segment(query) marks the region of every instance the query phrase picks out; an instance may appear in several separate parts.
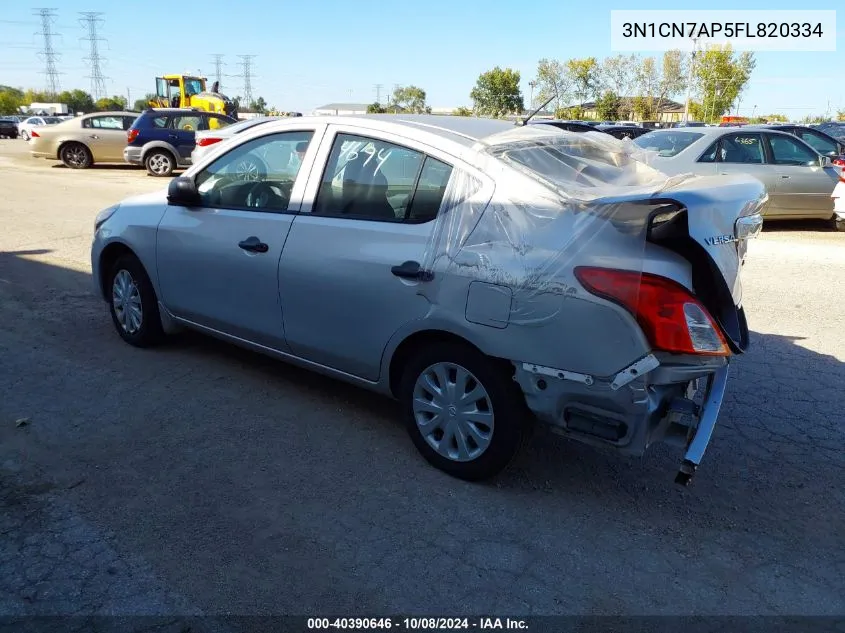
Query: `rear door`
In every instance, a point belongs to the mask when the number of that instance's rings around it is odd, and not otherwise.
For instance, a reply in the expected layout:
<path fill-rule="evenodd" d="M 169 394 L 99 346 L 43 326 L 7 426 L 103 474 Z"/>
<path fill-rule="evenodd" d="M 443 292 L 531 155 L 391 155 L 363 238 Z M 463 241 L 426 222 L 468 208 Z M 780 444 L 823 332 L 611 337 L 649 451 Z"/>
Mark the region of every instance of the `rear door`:
<path fill-rule="evenodd" d="M 374 382 L 379 377 L 382 355 L 391 337 L 406 323 L 424 318 L 432 307 L 423 292 L 428 279 L 413 275 L 414 265 L 422 265 L 438 211 L 454 167 L 446 156 L 391 134 L 347 126 L 332 126 L 318 161 L 326 168 L 313 170 L 301 214 L 295 219 L 281 258 L 279 284 L 287 340 L 293 352 L 300 357 Z"/>
<path fill-rule="evenodd" d="M 123 117 L 119 115 L 102 115 L 88 118 L 82 121 L 83 128 L 86 134 L 85 141 L 92 153 L 94 162 L 123 162 L 123 151 L 127 140 Z"/>
<path fill-rule="evenodd" d="M 769 159 L 780 180 L 776 191 L 777 201 L 777 214 L 782 216 L 799 217 L 829 218 L 833 213 L 831 194 L 838 181 L 838 171 L 832 167 L 824 167 L 819 164 L 820 157 L 818 153 L 799 139 L 789 134 L 765 134 Z"/>
<path fill-rule="evenodd" d="M 834 139 L 814 130 L 807 128 L 795 128 L 792 133 L 809 145 L 820 154 L 832 158 L 838 157 L 842 152 L 841 144 Z"/>
<path fill-rule="evenodd" d="M 763 183 L 769 195 L 769 202 L 763 211 L 766 216 L 778 213 L 778 197 L 779 175 L 772 165 L 766 163 L 762 132 L 732 132 L 720 137 L 717 150 L 715 155 L 718 175 L 751 175 Z"/>
<path fill-rule="evenodd" d="M 183 164 L 190 161 L 191 154 L 195 146 L 195 137 L 196 131 L 203 129 L 207 129 L 205 118 L 201 115 L 195 114 L 176 114 L 171 117 L 170 127 L 175 137 L 173 143 L 179 154 L 179 162 Z"/>

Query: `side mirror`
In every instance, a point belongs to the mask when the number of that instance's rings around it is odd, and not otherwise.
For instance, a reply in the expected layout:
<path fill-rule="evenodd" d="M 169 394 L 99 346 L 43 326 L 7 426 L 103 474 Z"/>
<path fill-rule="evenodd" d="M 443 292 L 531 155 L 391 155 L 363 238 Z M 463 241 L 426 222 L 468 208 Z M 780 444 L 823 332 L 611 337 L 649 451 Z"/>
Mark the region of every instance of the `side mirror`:
<path fill-rule="evenodd" d="M 201 199 L 193 179 L 182 177 L 177 177 L 172 179 L 169 185 L 167 197 L 168 203 L 175 206 L 194 207 L 201 206 Z"/>
<path fill-rule="evenodd" d="M 820 158 L 819 163 L 821 167 L 827 167 L 831 166 L 832 162 L 831 158 L 828 156 L 820 156 Z"/>

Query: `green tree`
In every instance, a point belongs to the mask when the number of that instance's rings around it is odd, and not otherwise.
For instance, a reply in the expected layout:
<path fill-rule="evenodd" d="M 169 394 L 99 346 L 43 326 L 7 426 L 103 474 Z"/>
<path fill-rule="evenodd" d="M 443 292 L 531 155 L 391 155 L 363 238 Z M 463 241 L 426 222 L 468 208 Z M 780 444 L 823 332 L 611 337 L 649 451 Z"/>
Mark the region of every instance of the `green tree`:
<path fill-rule="evenodd" d="M 0 115 L 16 114 L 20 112 L 19 107 L 25 105 L 24 98 L 24 93 L 22 90 L 8 86 L 0 86 Z"/>
<path fill-rule="evenodd" d="M 467 117 L 472 116 L 472 111 L 468 108 L 462 106 L 455 109 L 452 114 L 455 116 L 462 116 Z"/>
<path fill-rule="evenodd" d="M 596 111 L 599 120 L 617 120 L 621 118 L 620 113 L 621 100 L 617 94 L 610 90 L 605 90 L 596 103 Z"/>
<path fill-rule="evenodd" d="M 554 109 L 559 109 L 565 106 L 571 95 L 571 79 L 567 73 L 565 65 L 558 60 L 543 58 L 538 63 L 536 82 L 538 89 L 537 98 L 541 104 L 550 98 L 554 97 L 552 102 Z M 529 107 L 534 108 L 533 102 Z"/>
<path fill-rule="evenodd" d="M 266 102 L 263 97 L 259 96 L 257 99 L 253 100 L 249 107 L 253 111 L 259 114 L 265 114 L 267 110 L 267 106 Z"/>
<path fill-rule="evenodd" d="M 132 110 L 137 111 L 142 111 L 146 109 L 149 105 L 150 100 L 154 99 L 158 96 L 154 93 L 147 93 L 143 98 L 137 99 L 134 101 Z"/>
<path fill-rule="evenodd" d="M 647 57 L 640 60 L 635 69 L 634 76 L 637 90 L 632 101 L 632 110 L 634 115 L 641 120 L 653 120 L 656 116 L 656 106 L 655 97 L 659 91 L 661 81 L 659 68 L 654 57 Z"/>
<path fill-rule="evenodd" d="M 39 91 L 32 89 L 27 89 L 23 96 L 24 104 L 27 105 L 37 102 L 53 102 L 54 100 L 52 95 L 44 91 Z"/>
<path fill-rule="evenodd" d="M 97 111 L 115 111 L 124 110 L 128 107 L 126 97 L 122 96 L 111 96 L 113 97 L 108 97 L 97 100 L 95 106 Z"/>
<path fill-rule="evenodd" d="M 93 98 L 85 91 L 78 89 L 67 91 L 62 91 L 56 98 L 57 102 L 66 104 L 71 113 L 83 112 L 88 113 L 94 111 L 95 105 Z"/>
<path fill-rule="evenodd" d="M 394 111 L 408 112 L 413 113 L 425 113 L 428 109 L 426 102 L 427 95 L 424 89 L 411 85 L 406 87 L 400 86 L 395 89 L 392 95 L 391 101 L 391 105 Z"/>
<path fill-rule="evenodd" d="M 600 89 L 600 69 L 598 60 L 594 57 L 579 59 L 568 59 L 565 65 L 566 73 L 571 82 L 575 98 L 580 105 L 597 95 Z"/>
<path fill-rule="evenodd" d="M 788 122 L 789 118 L 785 115 L 781 114 L 771 114 L 765 117 L 769 122 Z"/>
<path fill-rule="evenodd" d="M 718 120 L 731 106 L 747 85 L 757 63 L 752 52 L 735 53 L 730 46 L 712 46 L 697 55 L 693 66 L 693 86 L 697 94 L 698 107 L 693 113 L 696 119 L 708 122 Z"/>
<path fill-rule="evenodd" d="M 497 66 L 495 68 L 480 75 L 475 86 L 470 93 L 470 97 L 473 101 L 475 111 L 482 115 L 499 117 L 513 113 L 521 113 L 524 109 L 524 100 L 520 88 L 520 73 L 509 68 L 503 69 Z"/>
<path fill-rule="evenodd" d="M 368 105 L 367 108 L 367 114 L 378 114 L 385 113 L 386 109 L 379 103 L 375 102 Z"/>

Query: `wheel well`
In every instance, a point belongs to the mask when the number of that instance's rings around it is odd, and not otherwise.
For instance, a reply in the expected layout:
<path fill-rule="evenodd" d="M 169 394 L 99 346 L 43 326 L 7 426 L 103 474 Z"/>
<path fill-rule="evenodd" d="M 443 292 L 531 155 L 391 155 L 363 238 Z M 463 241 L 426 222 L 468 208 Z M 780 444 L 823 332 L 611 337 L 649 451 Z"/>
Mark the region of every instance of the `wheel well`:
<path fill-rule="evenodd" d="M 116 242 L 109 245 L 105 248 L 100 256 L 100 276 L 99 283 L 104 296 L 108 296 L 106 282 L 108 274 L 117 260 L 123 255 L 128 254 L 135 255 L 133 251 L 127 246 L 121 243 Z"/>
<path fill-rule="evenodd" d="M 142 162 L 146 162 L 148 156 L 152 154 L 158 152 L 166 154 L 170 156 L 174 164 L 174 166 L 178 165 L 178 160 L 175 154 L 169 149 L 165 147 L 159 146 L 154 146 L 142 152 Z"/>
<path fill-rule="evenodd" d="M 64 147 L 70 144 L 78 144 L 84 147 L 90 153 L 90 149 L 83 143 L 79 141 L 71 140 L 64 140 L 59 146 L 57 150 L 57 158 L 61 160 L 61 153 Z"/>
<path fill-rule="evenodd" d="M 442 330 L 424 330 L 413 334 L 402 341 L 396 349 L 391 360 L 389 370 L 389 386 L 394 397 L 398 397 L 399 388 L 403 370 L 409 359 L 419 348 L 438 343 L 452 343 L 468 347 L 483 354 L 478 347 L 462 337 Z M 502 359 L 490 357 L 491 362 L 501 364 L 504 371 L 513 370 L 509 362 Z"/>

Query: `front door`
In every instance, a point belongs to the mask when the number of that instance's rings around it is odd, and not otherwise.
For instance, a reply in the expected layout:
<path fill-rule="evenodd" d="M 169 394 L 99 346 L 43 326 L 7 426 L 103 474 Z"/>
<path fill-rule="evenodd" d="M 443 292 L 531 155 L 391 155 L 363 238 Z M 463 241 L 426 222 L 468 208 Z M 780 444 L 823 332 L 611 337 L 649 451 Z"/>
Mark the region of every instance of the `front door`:
<path fill-rule="evenodd" d="M 195 135 L 197 130 L 205 129 L 205 120 L 203 116 L 194 114 L 188 115 L 174 115 L 171 119 L 171 127 L 174 131 L 175 137 L 174 144 L 179 154 L 179 160 L 180 164 L 189 163 L 191 155 L 195 147 Z"/>
<path fill-rule="evenodd" d="M 281 258 L 279 283 L 287 340 L 293 352 L 303 358 L 371 381 L 378 380 L 383 352 L 393 334 L 408 322 L 424 318 L 432 307 L 419 286 L 430 282 L 414 275 L 414 262 L 422 265 L 436 216 L 453 167 L 421 152 L 374 137 L 351 134 L 336 134 L 331 145 L 322 177 L 312 188 L 317 192 L 309 213 L 302 213 L 295 219 Z"/>
<path fill-rule="evenodd" d="M 82 121 L 87 133 L 85 140 L 92 153 L 94 161 L 105 162 L 123 162 L 123 150 L 127 143 L 126 128 L 123 115 L 105 115 L 90 118 Z"/>
<path fill-rule="evenodd" d="M 838 174 L 835 168 L 820 166 L 818 153 L 796 138 L 785 134 L 766 134 L 770 152 L 770 160 L 779 177 L 779 183 L 776 194 L 778 214 L 784 216 L 819 218 L 827 219 L 833 215 L 833 203 L 831 195 L 838 181 Z"/>
<path fill-rule="evenodd" d="M 300 204 L 307 172 L 300 174 L 299 164 L 292 168 L 271 167 L 261 161 L 260 156 L 267 153 L 293 152 L 296 146 L 311 139 L 315 131 L 303 130 L 264 135 L 233 148 L 195 176 L 203 204 L 195 209 L 169 205 L 158 228 L 157 243 L 158 276 L 163 303 L 176 316 L 257 344 L 280 350 L 286 350 L 284 327 L 279 298 L 278 266 L 291 225 Z M 262 169 L 243 172 L 242 165 L 251 163 L 264 165 Z"/>

